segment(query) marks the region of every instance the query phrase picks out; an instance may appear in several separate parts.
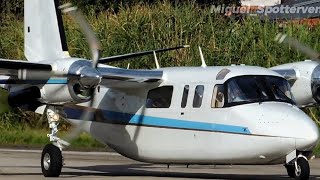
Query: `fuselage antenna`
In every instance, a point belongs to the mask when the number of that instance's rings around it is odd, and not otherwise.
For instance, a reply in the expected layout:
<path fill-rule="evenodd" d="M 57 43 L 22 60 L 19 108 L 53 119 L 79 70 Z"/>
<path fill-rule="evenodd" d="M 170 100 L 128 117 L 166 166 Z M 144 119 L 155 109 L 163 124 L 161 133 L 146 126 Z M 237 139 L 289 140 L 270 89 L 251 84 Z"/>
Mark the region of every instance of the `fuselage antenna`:
<path fill-rule="evenodd" d="M 207 67 L 203 54 L 201 47 L 199 46 L 200 57 L 201 59 L 202 64 L 201 67 L 206 68 Z"/>
<path fill-rule="evenodd" d="M 155 51 L 153 51 L 155 62 L 157 70 L 158 69 L 160 69 L 160 67 L 157 56 Z"/>

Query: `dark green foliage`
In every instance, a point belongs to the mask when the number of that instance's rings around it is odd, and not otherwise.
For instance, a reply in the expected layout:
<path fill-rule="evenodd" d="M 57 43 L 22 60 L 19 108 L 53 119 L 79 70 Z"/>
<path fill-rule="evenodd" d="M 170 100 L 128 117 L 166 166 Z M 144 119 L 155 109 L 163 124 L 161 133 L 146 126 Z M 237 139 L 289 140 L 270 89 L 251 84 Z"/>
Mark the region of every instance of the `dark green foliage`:
<path fill-rule="evenodd" d="M 13 14 L 19 17 L 22 17 L 23 15 L 24 0 L 0 0 L 0 23 L 7 18 L 5 17 L 11 15 Z"/>
<path fill-rule="evenodd" d="M 163 0 L 148 0 L 144 1 L 140 0 L 60 0 L 62 5 L 62 3 L 71 2 L 75 4 L 85 11 L 92 10 L 96 13 L 110 9 L 118 13 L 120 6 L 129 7 L 139 4 L 146 4 L 150 5 L 165 1 Z M 9 15 L 14 15 L 17 17 L 22 18 L 23 16 L 24 0 L 0 0 L 0 23 Z M 238 0 L 187 0 L 189 1 L 181 0 L 167 0 L 167 2 L 171 2 L 173 4 L 182 4 L 188 2 L 188 3 L 193 2 L 203 5 L 208 6 L 215 4 L 215 5 L 219 4 L 232 5 L 230 4 L 236 5 L 240 5 L 242 1 Z"/>
<path fill-rule="evenodd" d="M 8 129 L 12 128 L 11 126 L 15 127 L 16 126 L 22 127 L 39 128 L 41 129 L 46 127 L 48 125 L 47 124 L 46 120 L 42 120 L 41 117 L 41 116 L 31 112 L 24 112 L 18 109 L 13 109 L 9 112 L 8 112 L 0 114 L 0 118 L 1 120 L 0 125 L 0 129 Z"/>
<path fill-rule="evenodd" d="M 129 7 L 140 4 L 151 5 L 157 4 L 158 3 L 169 2 L 174 5 L 180 4 L 191 3 L 199 4 L 203 6 L 218 5 L 224 4 L 225 5 L 241 5 L 241 1 L 239 0 L 186 0 L 165 0 L 167 1 L 161 0 L 147 0 L 143 1 L 139 0 L 114 0 L 110 1 L 104 0 L 80 0 L 82 1 L 76 0 L 71 0 L 81 8 L 86 10 L 90 9 L 94 9 L 96 13 L 104 10 L 111 9 L 115 11 L 115 12 L 119 12 L 119 8 L 122 7 Z"/>

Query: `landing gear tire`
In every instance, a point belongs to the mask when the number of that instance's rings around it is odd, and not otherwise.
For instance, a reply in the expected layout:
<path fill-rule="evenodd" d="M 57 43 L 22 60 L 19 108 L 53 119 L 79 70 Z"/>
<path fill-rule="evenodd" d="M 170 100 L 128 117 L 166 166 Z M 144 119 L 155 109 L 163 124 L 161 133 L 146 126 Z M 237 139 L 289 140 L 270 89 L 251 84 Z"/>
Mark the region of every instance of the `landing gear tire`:
<path fill-rule="evenodd" d="M 296 161 L 297 168 L 296 166 L 295 169 L 295 179 L 298 180 L 308 180 L 310 176 L 310 169 L 308 161 L 304 158 L 303 157 L 299 157 Z"/>
<path fill-rule="evenodd" d="M 58 177 L 60 176 L 63 164 L 63 159 L 62 154 L 59 148 L 52 144 L 47 144 L 44 148 L 42 152 L 41 161 L 41 166 L 42 172 L 45 177 Z"/>
<path fill-rule="evenodd" d="M 287 171 L 288 176 L 292 178 L 295 178 L 295 166 L 293 165 L 285 165 L 285 167 Z"/>

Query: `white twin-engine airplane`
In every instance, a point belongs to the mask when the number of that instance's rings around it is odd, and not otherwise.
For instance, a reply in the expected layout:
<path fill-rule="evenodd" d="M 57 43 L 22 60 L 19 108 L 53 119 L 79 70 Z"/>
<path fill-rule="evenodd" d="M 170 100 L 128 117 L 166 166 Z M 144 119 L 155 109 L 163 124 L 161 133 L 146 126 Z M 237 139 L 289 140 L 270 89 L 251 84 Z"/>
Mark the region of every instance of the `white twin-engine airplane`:
<path fill-rule="evenodd" d="M 318 62 L 310 61 L 285 65 L 268 69 L 260 67 L 244 66 L 207 67 L 201 52 L 202 67 L 186 67 L 158 68 L 154 70 L 130 70 L 104 65 L 106 63 L 151 54 L 156 57 L 156 53 L 185 47 L 158 50 L 101 58 L 99 54 L 100 44 L 89 25 L 77 9 L 68 4 L 59 7 L 57 0 L 25 0 L 25 55 L 29 62 L 1 59 L 0 64 L 0 86 L 9 92 L 9 105 L 46 114 L 51 132 L 48 136 L 52 143 L 45 146 L 41 159 L 42 174 L 47 177 L 58 177 L 61 173 L 63 163 L 62 150 L 69 145 L 68 141 L 77 135 L 82 128 L 99 141 L 109 146 L 119 153 L 134 160 L 151 163 L 172 164 L 238 164 L 245 165 L 254 164 L 261 165 L 284 164 L 290 177 L 298 179 L 308 179 L 310 172 L 308 161 L 313 157 L 312 152 L 317 144 L 319 137 L 318 127 L 299 107 L 317 105 L 320 101 L 319 87 L 320 67 Z M 69 14 L 79 23 L 88 40 L 92 53 L 92 61 L 84 59 L 69 57 L 60 10 Z M 78 127 L 64 140 L 57 137 L 59 120 L 61 116 Z M 298 43 L 284 36 L 278 37 L 281 41 L 296 44 Z M 311 54 L 307 47 L 301 49 Z"/>

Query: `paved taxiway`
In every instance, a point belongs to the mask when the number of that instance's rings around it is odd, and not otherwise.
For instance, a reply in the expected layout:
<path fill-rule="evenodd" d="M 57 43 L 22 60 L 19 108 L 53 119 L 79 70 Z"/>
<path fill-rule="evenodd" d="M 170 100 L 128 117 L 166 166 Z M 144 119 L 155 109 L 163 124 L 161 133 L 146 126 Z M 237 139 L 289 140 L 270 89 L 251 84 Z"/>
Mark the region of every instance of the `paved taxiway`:
<path fill-rule="evenodd" d="M 151 165 L 130 160 L 116 154 L 110 153 L 87 153 L 68 152 L 64 153 L 66 164 L 63 169 L 60 179 L 101 179 L 124 180 L 141 180 L 186 179 L 237 179 L 242 180 L 255 179 L 276 180 L 289 179 L 286 175 L 285 169 L 282 165 L 272 166 L 191 166 L 187 169 L 186 166 L 172 166 L 168 169 L 166 165 Z M 18 150 L 0 149 L 0 179 L 44 179 L 41 173 L 40 162 L 41 151 L 30 151 Z M 311 168 L 312 179 L 320 179 L 320 160 L 317 159 L 310 162 Z"/>

